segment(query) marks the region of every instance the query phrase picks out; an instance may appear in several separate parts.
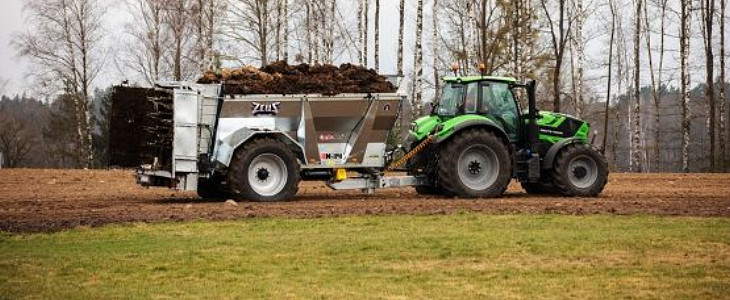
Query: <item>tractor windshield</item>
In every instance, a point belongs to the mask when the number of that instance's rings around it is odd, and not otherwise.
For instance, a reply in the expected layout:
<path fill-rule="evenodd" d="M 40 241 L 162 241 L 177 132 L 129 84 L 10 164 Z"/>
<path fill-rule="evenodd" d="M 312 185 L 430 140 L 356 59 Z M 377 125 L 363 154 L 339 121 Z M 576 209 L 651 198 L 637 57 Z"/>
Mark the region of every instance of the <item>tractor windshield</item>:
<path fill-rule="evenodd" d="M 452 83 L 447 83 L 444 87 L 442 93 L 440 101 L 439 100 L 436 113 L 439 115 L 452 116 L 457 114 L 463 102 L 464 87 L 462 84 Z"/>

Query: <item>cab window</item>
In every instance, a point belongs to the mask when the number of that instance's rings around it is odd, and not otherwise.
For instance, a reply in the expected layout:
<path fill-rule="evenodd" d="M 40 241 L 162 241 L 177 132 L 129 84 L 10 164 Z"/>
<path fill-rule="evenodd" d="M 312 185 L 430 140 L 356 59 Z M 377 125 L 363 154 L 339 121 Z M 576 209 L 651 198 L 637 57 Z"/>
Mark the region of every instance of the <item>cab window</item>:
<path fill-rule="evenodd" d="M 464 108 L 465 113 L 476 113 L 477 109 L 478 95 L 478 84 L 476 83 L 472 83 L 467 85 L 467 91 Z"/>
<path fill-rule="evenodd" d="M 519 121 L 518 109 L 514 100 L 512 92 L 507 83 L 490 82 L 480 84 L 480 96 L 481 100 L 480 107 L 480 113 L 490 116 L 494 120 L 500 123 L 508 135 L 512 140 L 517 138 L 518 123 Z"/>

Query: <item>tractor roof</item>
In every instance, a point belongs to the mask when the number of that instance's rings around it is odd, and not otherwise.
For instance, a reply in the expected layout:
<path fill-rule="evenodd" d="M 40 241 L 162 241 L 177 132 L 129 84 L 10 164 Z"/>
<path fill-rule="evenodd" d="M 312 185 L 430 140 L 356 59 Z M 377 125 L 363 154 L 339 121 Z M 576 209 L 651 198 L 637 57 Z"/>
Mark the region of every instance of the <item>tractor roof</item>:
<path fill-rule="evenodd" d="M 445 77 L 442 79 L 446 82 L 458 82 L 467 83 L 483 81 L 498 81 L 500 82 L 513 83 L 518 81 L 514 78 L 510 77 L 490 76 L 482 76 L 476 75 L 478 76 L 458 76 L 460 77 L 454 76 Z"/>

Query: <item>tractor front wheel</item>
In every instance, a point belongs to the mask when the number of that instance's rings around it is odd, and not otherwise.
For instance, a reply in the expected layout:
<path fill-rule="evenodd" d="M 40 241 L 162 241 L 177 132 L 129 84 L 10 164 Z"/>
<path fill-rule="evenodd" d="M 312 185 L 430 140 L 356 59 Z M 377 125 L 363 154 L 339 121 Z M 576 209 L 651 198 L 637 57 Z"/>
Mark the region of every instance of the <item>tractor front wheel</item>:
<path fill-rule="evenodd" d="M 481 129 L 472 129 L 461 133 L 454 137 L 442 148 L 438 166 L 438 172 L 442 187 L 447 194 L 467 198 L 494 197 L 502 195 L 506 189 L 511 179 L 511 163 L 508 151 L 504 142 L 491 132 Z"/>
<path fill-rule="evenodd" d="M 608 175 L 608 171 L 607 164 L 603 156 L 594 148 L 586 144 L 572 144 L 561 150 L 556 159 L 554 167 L 554 178 L 553 182 L 560 193 L 566 196 L 594 197 L 601 193 L 607 181 Z"/>

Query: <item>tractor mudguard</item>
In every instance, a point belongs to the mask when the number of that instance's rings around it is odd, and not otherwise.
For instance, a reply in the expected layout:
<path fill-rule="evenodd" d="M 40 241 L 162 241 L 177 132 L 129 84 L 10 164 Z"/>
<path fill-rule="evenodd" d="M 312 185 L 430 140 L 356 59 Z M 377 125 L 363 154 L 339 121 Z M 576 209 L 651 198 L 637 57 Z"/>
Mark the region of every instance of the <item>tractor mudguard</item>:
<path fill-rule="evenodd" d="M 510 140 L 501 125 L 486 117 L 475 115 L 465 115 L 451 119 L 443 123 L 436 135 L 435 143 L 439 143 L 446 140 L 454 134 L 468 128 L 477 127 L 486 127 L 492 129 L 498 136 L 506 141 Z"/>
<path fill-rule="evenodd" d="M 573 137 L 571 138 L 566 138 L 557 142 L 550 147 L 547 152 L 544 158 L 542 165 L 542 169 L 550 169 L 553 167 L 554 161 L 556 157 L 560 150 L 569 145 L 577 143 L 586 143 L 586 140 L 582 138 Z"/>
<path fill-rule="evenodd" d="M 255 137 L 269 136 L 281 141 L 290 146 L 297 157 L 303 164 L 307 164 L 303 156 L 304 150 L 301 144 L 293 140 L 286 133 L 279 131 L 263 131 L 253 130 L 246 128 L 241 128 L 232 134 L 219 141 L 215 148 L 214 159 L 218 162 L 226 166 L 229 166 L 231 160 L 236 149 L 237 149 L 246 142 Z"/>

